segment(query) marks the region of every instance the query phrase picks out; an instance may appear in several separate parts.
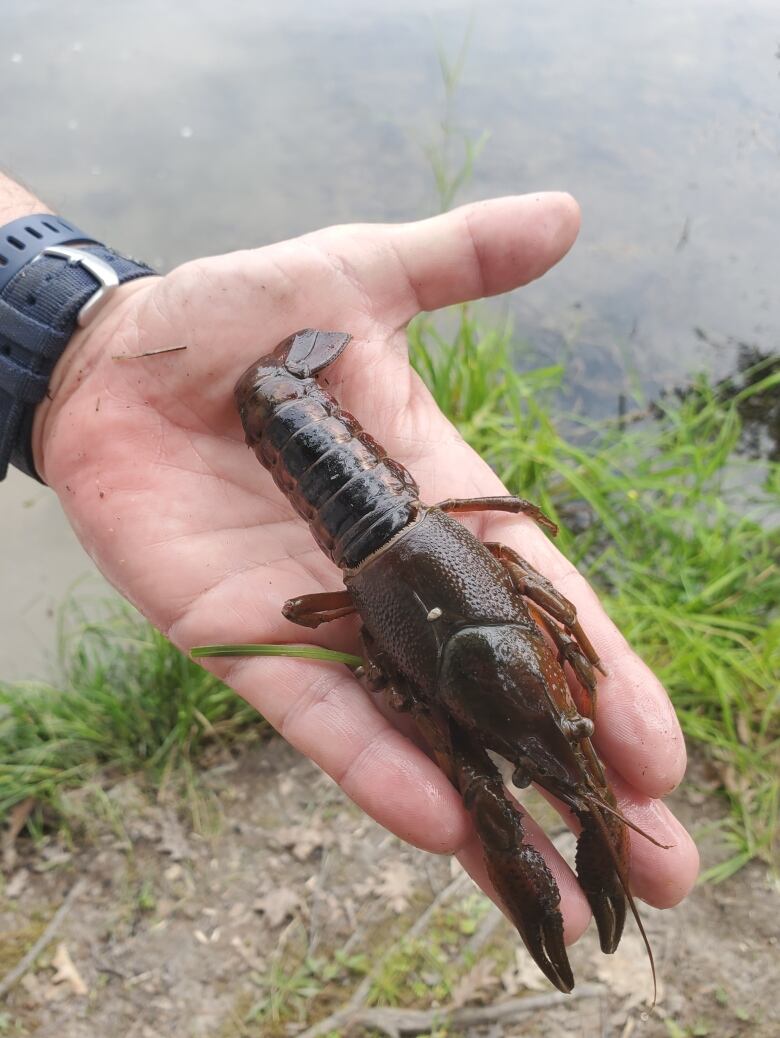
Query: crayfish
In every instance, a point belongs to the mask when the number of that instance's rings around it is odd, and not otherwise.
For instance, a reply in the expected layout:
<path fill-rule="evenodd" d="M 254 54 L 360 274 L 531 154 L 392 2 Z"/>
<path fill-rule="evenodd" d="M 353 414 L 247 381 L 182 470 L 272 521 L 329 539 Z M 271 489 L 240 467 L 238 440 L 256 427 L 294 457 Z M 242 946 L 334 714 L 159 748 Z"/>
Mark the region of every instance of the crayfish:
<path fill-rule="evenodd" d="M 559 889 L 543 856 L 524 839 L 523 812 L 510 796 L 490 752 L 510 762 L 516 787 L 536 783 L 568 807 L 580 823 L 575 872 L 596 919 L 602 952 L 613 953 L 620 942 L 628 903 L 639 925 L 652 964 L 652 954 L 629 889 L 629 821 L 621 814 L 591 740 L 599 658 L 579 623 L 574 607 L 515 551 L 498 543 L 482 543 L 451 516 L 478 509 L 522 513 L 556 533 L 555 525 L 533 504 L 514 496 L 446 500 L 432 507 L 421 503 L 416 482 L 316 381 L 315 376 L 338 358 L 351 340 L 348 334 L 305 329 L 289 337 L 245 371 L 234 390 L 247 442 L 309 527 L 319 546 L 343 571 L 345 589 L 301 596 L 283 604 L 284 616 L 309 628 L 356 613 L 361 617 L 365 677 L 371 689 L 384 692 L 394 707 L 410 713 L 463 800 L 481 841 L 491 882 L 534 960 L 554 986 L 568 993 L 575 983 L 565 948 Z M 580 688 L 576 706 L 563 666 L 568 664 Z"/>

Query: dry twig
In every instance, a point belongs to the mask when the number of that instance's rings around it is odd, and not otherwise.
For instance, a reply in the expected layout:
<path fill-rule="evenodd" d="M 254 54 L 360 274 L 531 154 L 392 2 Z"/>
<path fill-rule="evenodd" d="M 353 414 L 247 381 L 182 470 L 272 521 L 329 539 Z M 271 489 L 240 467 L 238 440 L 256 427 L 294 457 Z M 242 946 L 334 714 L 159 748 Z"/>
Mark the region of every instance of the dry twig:
<path fill-rule="evenodd" d="M 461 871 L 450 884 L 439 893 L 411 927 L 379 959 L 357 988 L 349 1001 L 344 1007 L 300 1034 L 298 1038 L 319 1038 L 329 1032 L 349 1025 L 360 1016 L 361 1020 L 364 1013 L 384 1012 L 381 1010 L 368 1010 L 363 1008 L 374 981 L 388 959 L 400 942 L 418 937 L 426 928 L 432 916 L 440 906 L 466 884 L 469 875 Z"/>
<path fill-rule="evenodd" d="M 78 880 L 71 889 L 60 907 L 56 912 L 39 938 L 11 971 L 6 974 L 0 982 L 0 1000 L 4 997 L 24 975 L 47 945 L 51 942 L 69 911 L 84 888 L 84 880 Z"/>
<path fill-rule="evenodd" d="M 596 997 L 604 993 L 605 987 L 599 984 L 583 984 L 569 995 L 556 992 L 523 998 L 512 999 L 498 1004 L 465 1008 L 457 1008 L 444 1006 L 429 1010 L 396 1009 L 392 1008 L 365 1008 L 356 1010 L 348 1017 L 339 1019 L 339 1027 L 346 1028 L 359 1026 L 380 1031 L 390 1038 L 400 1038 L 428 1033 L 435 1027 L 443 1025 L 458 1030 L 490 1024 L 510 1021 L 528 1013 L 571 1004 L 574 1000 Z M 311 1029 L 298 1038 L 307 1038 L 311 1034 L 320 1034 L 324 1032 Z M 338 1014 L 334 1014 L 330 1019 L 332 1023 Z"/>

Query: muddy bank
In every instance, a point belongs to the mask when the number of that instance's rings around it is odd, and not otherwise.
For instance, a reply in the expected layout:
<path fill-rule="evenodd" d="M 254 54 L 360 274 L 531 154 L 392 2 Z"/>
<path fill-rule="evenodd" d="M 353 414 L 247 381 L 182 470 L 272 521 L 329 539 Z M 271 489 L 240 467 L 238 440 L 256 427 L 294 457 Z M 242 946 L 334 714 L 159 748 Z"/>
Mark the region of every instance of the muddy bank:
<path fill-rule="evenodd" d="M 37 848 L 19 841 L 0 902 L 0 976 L 5 975 L 40 935 L 77 881 L 77 896 L 50 943 L 8 997 L 0 1015 L 8 1033 L 54 1038 L 209 1036 L 213 1038 L 254 1038 L 303 1033 L 314 1021 L 346 1004 L 369 972 L 376 971 L 360 1009 L 388 1002 L 429 1012 L 432 1025 L 420 1033 L 481 1038 L 584 1036 L 663 1038 L 699 1035 L 770 1038 L 780 1027 L 773 987 L 780 955 L 780 895 L 760 866 L 752 866 L 721 886 L 698 888 L 681 908 L 664 913 L 642 908 L 658 962 L 659 998 L 655 1012 L 649 1013 L 650 978 L 641 942 L 630 926 L 616 956 L 602 957 L 592 928 L 571 954 L 581 998 L 559 998 L 536 972 L 507 924 L 447 860 L 411 850 L 364 817 L 326 777 L 277 739 L 248 748 L 237 761 L 223 761 L 205 775 L 206 794 L 194 801 L 200 832 L 168 801 L 152 802 L 129 780 L 103 797 L 80 791 L 70 803 L 78 835 L 73 844 L 50 838 Z M 494 1010 L 513 998 L 552 996 L 546 1009 L 442 1030 L 441 1008 Z M 716 805 L 677 797 L 674 805 L 688 823 L 700 826 Z M 711 829 L 701 839 L 705 864 L 711 864 L 716 850 Z M 371 1032 L 358 1025 L 332 1033 L 365 1037 Z M 559 832 L 558 843 L 570 849 L 570 835 Z"/>

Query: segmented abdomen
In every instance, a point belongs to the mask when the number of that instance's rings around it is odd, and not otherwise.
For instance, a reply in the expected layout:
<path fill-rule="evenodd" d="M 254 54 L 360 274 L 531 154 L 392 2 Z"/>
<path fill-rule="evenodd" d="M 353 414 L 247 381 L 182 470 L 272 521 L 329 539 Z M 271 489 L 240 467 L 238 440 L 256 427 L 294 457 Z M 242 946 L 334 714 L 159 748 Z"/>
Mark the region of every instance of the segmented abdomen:
<path fill-rule="evenodd" d="M 417 484 L 403 465 L 387 457 L 383 448 L 311 378 L 297 376 L 265 358 L 245 373 L 235 390 L 248 444 L 301 516 L 307 521 L 318 544 L 340 568 L 353 568 L 386 543 L 415 517 L 419 505 Z"/>

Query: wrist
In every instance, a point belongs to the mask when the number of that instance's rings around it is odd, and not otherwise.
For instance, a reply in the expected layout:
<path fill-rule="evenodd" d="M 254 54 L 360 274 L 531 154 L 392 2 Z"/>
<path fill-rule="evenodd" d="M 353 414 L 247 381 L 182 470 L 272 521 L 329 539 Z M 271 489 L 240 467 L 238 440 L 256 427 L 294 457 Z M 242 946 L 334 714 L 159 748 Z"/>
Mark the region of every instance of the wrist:
<path fill-rule="evenodd" d="M 32 193 L 0 172 L 0 227 L 20 217 L 43 212 L 51 213 L 53 211 L 43 203 Z"/>
<path fill-rule="evenodd" d="M 103 333 L 109 321 L 134 293 L 132 282 L 154 274 L 147 265 L 123 256 L 43 207 L 33 194 L 0 173 L 0 227 L 4 229 L 0 265 L 0 479 L 4 478 L 9 462 L 37 479 L 42 477 L 45 436 L 42 432 L 51 397 L 59 392 L 68 397 L 68 372 L 79 364 L 97 328 L 104 345 L 111 341 Z"/>
<path fill-rule="evenodd" d="M 31 438 L 33 458 L 36 470 L 43 481 L 50 485 L 46 470 L 46 447 L 57 416 L 68 403 L 79 386 L 93 368 L 105 359 L 112 343 L 118 341 L 120 328 L 127 318 L 129 308 L 135 305 L 133 301 L 136 294 L 145 292 L 157 278 L 144 277 L 119 286 L 108 303 L 94 321 L 87 328 L 78 328 L 71 337 L 65 350 L 53 369 L 46 397 L 38 404 L 33 421 Z"/>

